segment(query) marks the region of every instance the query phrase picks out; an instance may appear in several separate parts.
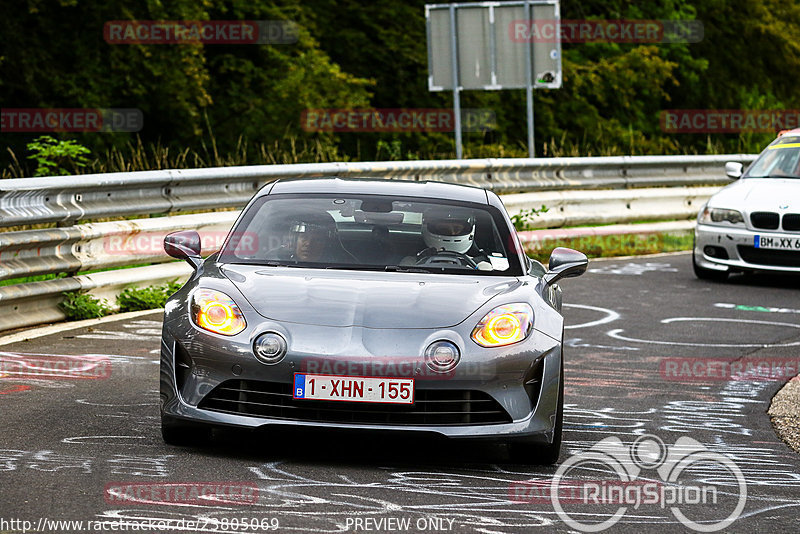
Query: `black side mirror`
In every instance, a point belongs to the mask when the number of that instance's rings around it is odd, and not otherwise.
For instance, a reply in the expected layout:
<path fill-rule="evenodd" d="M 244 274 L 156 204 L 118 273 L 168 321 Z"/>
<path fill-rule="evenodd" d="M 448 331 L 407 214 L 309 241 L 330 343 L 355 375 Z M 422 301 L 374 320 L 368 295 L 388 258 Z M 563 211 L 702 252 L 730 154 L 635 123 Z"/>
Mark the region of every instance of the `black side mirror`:
<path fill-rule="evenodd" d="M 167 235 L 164 240 L 164 248 L 167 254 L 172 257 L 185 260 L 196 270 L 202 262 L 201 251 L 201 240 L 197 231 L 190 230 L 171 233 Z"/>
<path fill-rule="evenodd" d="M 586 271 L 588 264 L 588 260 L 585 254 L 575 250 L 561 247 L 557 247 L 552 252 L 549 261 L 548 270 L 543 277 L 545 284 L 550 285 L 564 278 L 575 277 L 582 275 Z"/>

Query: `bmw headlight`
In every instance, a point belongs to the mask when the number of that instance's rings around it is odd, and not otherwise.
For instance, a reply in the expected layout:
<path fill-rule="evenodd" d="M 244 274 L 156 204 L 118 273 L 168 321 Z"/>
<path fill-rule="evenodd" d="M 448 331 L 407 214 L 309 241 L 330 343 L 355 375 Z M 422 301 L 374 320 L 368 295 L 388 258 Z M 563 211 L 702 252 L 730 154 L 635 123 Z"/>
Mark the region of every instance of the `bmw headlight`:
<path fill-rule="evenodd" d="M 705 207 L 698 217 L 698 222 L 706 224 L 717 224 L 725 222 L 736 225 L 744 225 L 744 218 L 740 211 L 729 209 L 713 208 Z"/>
<path fill-rule="evenodd" d="M 245 329 L 246 322 L 241 311 L 235 302 L 227 295 L 219 291 L 207 289 L 198 289 L 193 294 L 191 300 L 191 316 L 194 323 L 199 327 L 214 333 L 229 336 L 236 335 Z"/>
<path fill-rule="evenodd" d="M 474 341 L 484 347 L 496 347 L 508 345 L 524 340 L 530 334 L 533 324 L 533 312 L 531 307 L 524 303 L 515 303 L 496 307 L 487 314 L 483 318 L 474 329 L 471 336 Z"/>

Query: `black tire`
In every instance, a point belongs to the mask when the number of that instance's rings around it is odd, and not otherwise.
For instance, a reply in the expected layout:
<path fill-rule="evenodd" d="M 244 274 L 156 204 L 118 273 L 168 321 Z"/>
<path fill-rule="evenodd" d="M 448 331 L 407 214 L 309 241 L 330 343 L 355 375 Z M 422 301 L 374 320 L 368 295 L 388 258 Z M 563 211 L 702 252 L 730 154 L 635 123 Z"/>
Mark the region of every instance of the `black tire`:
<path fill-rule="evenodd" d="M 539 465 L 553 465 L 557 463 L 560 456 L 562 440 L 564 393 L 564 363 L 563 344 L 562 342 L 560 377 L 557 412 L 554 433 L 553 442 L 547 445 L 535 444 L 523 442 L 513 442 L 509 443 L 509 452 L 512 461 L 516 463 Z"/>
<path fill-rule="evenodd" d="M 207 444 L 211 437 L 211 430 L 209 427 L 194 425 L 189 425 L 177 423 L 170 419 L 162 416 L 161 425 L 161 432 L 163 441 L 167 444 L 175 446 L 201 446 Z"/>
<path fill-rule="evenodd" d="M 692 260 L 694 272 L 698 279 L 715 281 L 719 282 L 723 282 L 727 280 L 729 272 L 727 271 L 720 271 L 703 268 L 697 264 L 694 251 L 693 253 Z"/>

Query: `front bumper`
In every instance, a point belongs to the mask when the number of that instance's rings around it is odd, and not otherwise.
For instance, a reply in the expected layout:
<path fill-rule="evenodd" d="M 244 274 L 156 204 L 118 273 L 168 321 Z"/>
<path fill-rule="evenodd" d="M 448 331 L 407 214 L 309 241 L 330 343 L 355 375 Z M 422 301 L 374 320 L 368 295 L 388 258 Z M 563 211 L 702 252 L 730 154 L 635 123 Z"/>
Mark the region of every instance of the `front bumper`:
<path fill-rule="evenodd" d="M 279 364 L 266 365 L 257 360 L 252 352 L 252 343 L 246 333 L 227 339 L 201 331 L 183 319 L 165 324 L 161 354 L 161 411 L 164 418 L 174 423 L 193 423 L 250 428 L 285 426 L 432 433 L 454 438 L 491 438 L 518 439 L 536 443 L 551 443 L 558 406 L 558 395 L 562 358 L 560 341 L 536 330 L 523 342 L 511 346 L 487 350 L 479 347 L 457 330 L 384 330 L 378 332 L 360 328 L 332 328 L 292 325 L 290 333 L 283 325 L 265 323 L 254 327 L 252 331 L 278 330 L 289 340 L 290 351 Z M 507 421 L 499 424 L 404 424 L 329 422 L 325 421 L 243 415 L 204 408 L 203 402 L 219 385 L 232 380 L 292 384 L 294 372 L 415 378 L 415 390 L 478 391 L 491 397 L 508 415 Z M 445 337 L 456 342 L 462 350 L 461 361 L 452 373 L 438 376 L 425 370 L 424 358 L 404 358 L 399 347 L 426 346 L 430 341 Z M 325 340 L 325 344 L 292 343 L 292 340 Z M 360 403 L 332 402 L 338 406 L 351 404 L 358 411 Z M 329 401 L 296 401 L 303 403 L 325 403 Z"/>
<path fill-rule="evenodd" d="M 777 253 L 771 249 L 759 249 L 754 246 L 756 236 L 779 238 L 798 238 L 800 235 L 766 230 L 754 230 L 743 228 L 724 227 L 704 224 L 698 224 L 695 230 L 695 238 L 694 255 L 696 264 L 702 268 L 724 272 L 762 270 L 800 273 L 800 251 L 781 251 Z"/>

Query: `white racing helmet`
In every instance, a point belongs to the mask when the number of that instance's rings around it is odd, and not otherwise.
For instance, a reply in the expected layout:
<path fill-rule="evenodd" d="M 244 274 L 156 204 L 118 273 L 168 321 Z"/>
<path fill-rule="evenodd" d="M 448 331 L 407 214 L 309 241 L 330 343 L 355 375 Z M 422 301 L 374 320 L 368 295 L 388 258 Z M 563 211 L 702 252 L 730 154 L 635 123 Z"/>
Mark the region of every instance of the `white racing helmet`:
<path fill-rule="evenodd" d="M 455 208 L 453 210 L 439 209 L 429 210 L 423 214 L 422 225 L 422 235 L 427 246 L 442 250 L 465 254 L 472 246 L 474 242 L 475 226 L 475 221 L 473 216 Z"/>

